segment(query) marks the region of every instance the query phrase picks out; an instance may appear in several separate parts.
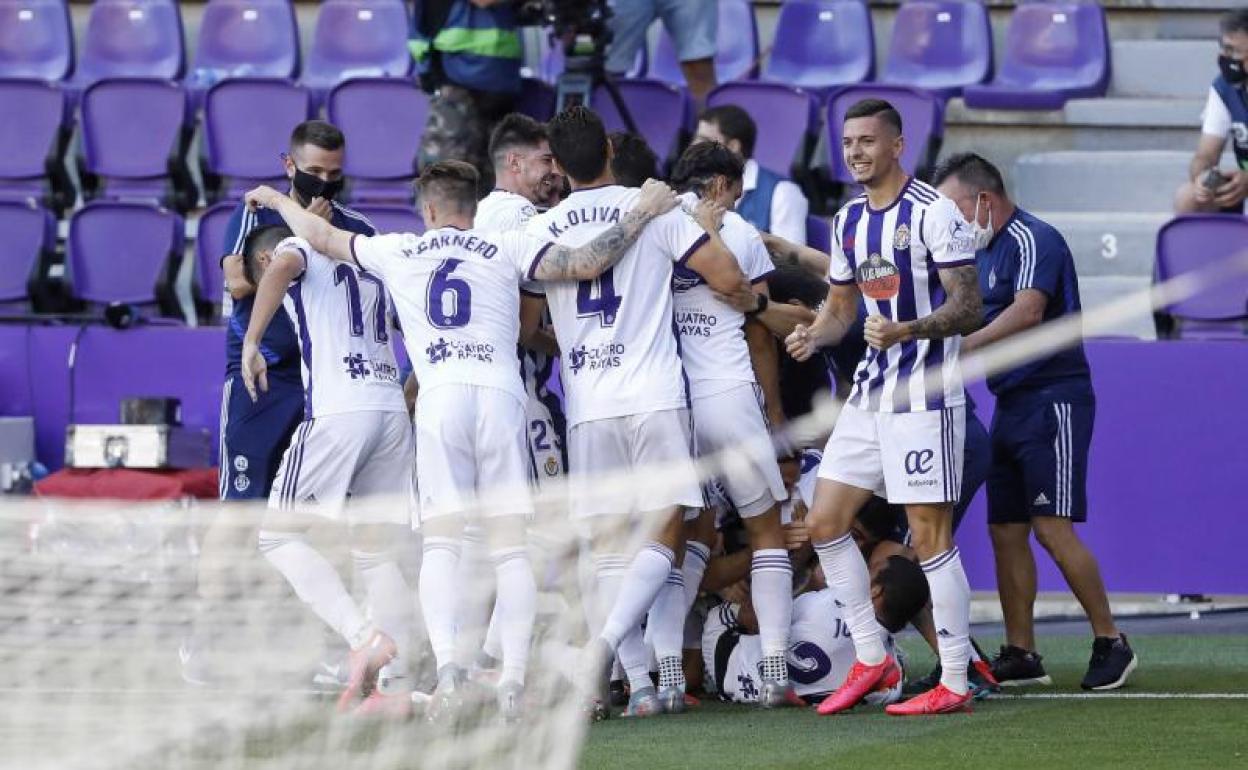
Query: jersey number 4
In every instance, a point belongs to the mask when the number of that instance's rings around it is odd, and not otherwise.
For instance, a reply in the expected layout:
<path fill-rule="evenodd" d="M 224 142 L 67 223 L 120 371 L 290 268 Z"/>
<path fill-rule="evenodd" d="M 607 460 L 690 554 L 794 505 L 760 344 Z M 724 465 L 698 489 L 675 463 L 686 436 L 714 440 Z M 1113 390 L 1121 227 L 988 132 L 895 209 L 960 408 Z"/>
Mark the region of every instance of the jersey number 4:
<path fill-rule="evenodd" d="M 595 279 L 579 281 L 577 287 L 577 312 L 579 317 L 597 316 L 601 326 L 610 327 L 614 325 L 623 298 L 615 293 L 613 277 L 613 269 L 608 269 Z"/>
<path fill-rule="evenodd" d="M 358 273 L 347 264 L 340 264 L 335 268 L 334 279 L 335 285 L 345 285 L 348 299 L 351 329 L 351 337 L 362 337 L 364 333 L 364 322 L 359 279 L 375 284 L 377 290 L 377 300 L 373 319 L 374 337 L 377 343 L 385 345 L 388 341 L 387 312 L 387 300 L 384 284 L 376 277 L 367 273 Z"/>
<path fill-rule="evenodd" d="M 445 259 L 431 276 L 427 288 L 427 316 L 433 326 L 442 329 L 451 329 L 460 328 L 468 324 L 471 314 L 471 286 L 464 280 L 451 275 L 463 261 L 458 259 Z"/>

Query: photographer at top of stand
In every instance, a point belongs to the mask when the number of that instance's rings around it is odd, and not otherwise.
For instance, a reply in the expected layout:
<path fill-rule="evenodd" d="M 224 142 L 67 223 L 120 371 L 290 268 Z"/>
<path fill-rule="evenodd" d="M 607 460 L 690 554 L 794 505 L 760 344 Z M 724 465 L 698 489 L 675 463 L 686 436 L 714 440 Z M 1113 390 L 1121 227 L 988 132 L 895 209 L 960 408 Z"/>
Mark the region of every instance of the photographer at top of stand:
<path fill-rule="evenodd" d="M 429 116 L 421 139 L 420 162 L 422 168 L 439 161 L 455 159 L 471 163 L 481 175 L 482 194 L 492 187 L 492 165 L 488 159 L 488 139 L 494 124 L 512 110 L 521 85 L 520 70 L 522 55 L 516 4 L 508 0 L 422 0 L 415 2 L 409 43 L 422 87 L 432 95 Z"/>

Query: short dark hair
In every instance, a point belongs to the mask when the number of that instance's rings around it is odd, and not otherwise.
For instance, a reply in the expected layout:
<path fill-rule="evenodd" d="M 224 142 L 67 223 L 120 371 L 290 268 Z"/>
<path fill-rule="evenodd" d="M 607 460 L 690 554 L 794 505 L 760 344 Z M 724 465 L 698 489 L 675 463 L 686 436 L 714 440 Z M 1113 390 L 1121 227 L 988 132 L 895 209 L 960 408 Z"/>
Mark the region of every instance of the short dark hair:
<path fill-rule="evenodd" d="M 716 126 L 725 140 L 736 140 L 741 143 L 743 157 L 752 158 L 757 136 L 757 126 L 747 111 L 736 105 L 722 105 L 705 109 L 699 117 L 699 121 L 710 123 Z"/>
<path fill-rule="evenodd" d="M 345 147 L 345 137 L 341 130 L 332 124 L 322 120 L 309 120 L 297 125 L 292 132 L 290 139 L 290 149 L 293 150 L 309 144 L 328 151 L 335 151 Z"/>
<path fill-rule="evenodd" d="M 571 179 L 580 182 L 588 182 L 601 176 L 606 168 L 608 159 L 608 142 L 607 133 L 600 117 L 587 107 L 576 105 L 565 110 L 554 117 L 546 126 L 552 154 L 559 165 Z"/>
<path fill-rule="evenodd" d="M 1232 10 L 1226 13 L 1220 20 L 1219 28 L 1222 35 L 1226 35 L 1238 32 L 1243 33 L 1248 33 L 1248 7 L 1240 7 Z"/>
<path fill-rule="evenodd" d="M 930 588 L 922 569 L 916 562 L 899 555 L 888 556 L 885 567 L 876 575 L 874 582 L 879 584 L 882 590 L 881 608 L 876 612 L 880 624 L 891 633 L 899 633 L 926 606 L 930 598 Z"/>
<path fill-rule="evenodd" d="M 939 162 L 933 174 L 932 185 L 938 187 L 953 177 L 976 193 L 987 192 L 1005 196 L 1005 185 L 1000 171 L 990 162 L 981 156 L 971 152 L 965 152 L 952 155 Z"/>
<path fill-rule="evenodd" d="M 448 160 L 435 163 L 423 169 L 415 183 L 418 196 L 421 201 L 427 198 L 434 201 L 440 201 L 455 207 L 458 211 L 468 213 L 475 212 L 479 179 L 479 173 L 471 164 L 456 160 Z"/>
<path fill-rule="evenodd" d="M 692 191 L 700 194 L 705 186 L 716 176 L 724 176 L 731 182 L 742 180 L 744 170 L 744 161 L 724 145 L 717 142 L 701 142 L 689 146 L 681 156 L 674 168 L 671 181 L 674 187 L 681 192 Z"/>
<path fill-rule="evenodd" d="M 863 99 L 851 105 L 845 114 L 844 121 L 848 121 L 852 119 L 868 117 L 877 117 L 895 130 L 898 135 L 903 135 L 903 125 L 901 115 L 890 102 L 880 99 Z"/>
<path fill-rule="evenodd" d="M 795 300 L 810 309 L 815 310 L 826 300 L 828 293 L 827 283 L 799 266 L 780 266 L 768 276 L 768 290 L 771 301 L 785 303 Z"/>
<path fill-rule="evenodd" d="M 526 115 L 519 113 L 510 113 L 502 118 L 492 132 L 489 143 L 489 154 L 494 165 L 498 166 L 504 161 L 506 152 L 518 147 L 534 148 L 547 138 L 546 129 L 541 123 Z"/>
<path fill-rule="evenodd" d="M 260 225 L 250 231 L 244 240 L 243 253 L 243 269 L 245 278 L 252 287 L 258 286 L 259 262 L 259 254 L 264 251 L 270 251 L 284 239 L 293 236 L 292 232 L 285 224 L 279 225 Z"/>
<path fill-rule="evenodd" d="M 613 152 L 611 163 L 612 172 L 618 184 L 627 187 L 640 187 L 647 179 L 659 177 L 658 157 L 642 136 L 628 132 L 615 132 L 609 135 L 609 139 Z"/>

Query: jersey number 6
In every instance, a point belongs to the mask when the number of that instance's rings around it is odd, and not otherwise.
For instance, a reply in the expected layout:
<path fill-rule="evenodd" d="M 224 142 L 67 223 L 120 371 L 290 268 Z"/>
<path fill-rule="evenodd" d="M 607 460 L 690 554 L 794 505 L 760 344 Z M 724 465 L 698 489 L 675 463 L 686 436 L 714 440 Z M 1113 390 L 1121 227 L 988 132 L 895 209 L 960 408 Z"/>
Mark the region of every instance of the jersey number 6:
<path fill-rule="evenodd" d="M 471 287 L 465 280 L 450 276 L 463 261 L 456 259 L 445 259 L 431 276 L 427 288 L 427 316 L 434 327 L 442 329 L 450 329 L 461 328 L 469 323 L 471 312 Z"/>

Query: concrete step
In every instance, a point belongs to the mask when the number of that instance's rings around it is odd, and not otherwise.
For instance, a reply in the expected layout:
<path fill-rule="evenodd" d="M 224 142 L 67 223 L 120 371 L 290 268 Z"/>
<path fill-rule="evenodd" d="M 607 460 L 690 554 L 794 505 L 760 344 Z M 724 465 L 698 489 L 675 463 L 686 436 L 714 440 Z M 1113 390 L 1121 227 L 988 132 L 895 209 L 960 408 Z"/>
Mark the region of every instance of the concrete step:
<path fill-rule="evenodd" d="M 1171 211 L 1174 191 L 1185 178 L 1191 156 L 1189 152 L 1156 150 L 1152 151 L 1070 151 L 1032 154 L 1019 157 L 1013 175 L 1016 199 L 1030 210 L 1089 212 L 1165 212 Z"/>
<path fill-rule="evenodd" d="M 1166 213 L 1080 212 L 1055 212 L 1035 212 L 1038 217 L 1052 225 L 1063 235 L 1071 249 L 1080 279 L 1108 276 L 1151 278 L 1154 264 L 1156 233 L 1172 216 Z"/>
<path fill-rule="evenodd" d="M 1085 318 L 1085 335 L 1089 337 L 1104 337 L 1123 336 L 1149 340 L 1157 339 L 1149 297 L 1147 291 L 1151 284 L 1151 278 L 1111 276 L 1093 276 L 1080 278 L 1080 295 Z M 1125 297 L 1131 297 L 1125 309 L 1105 311 L 1107 306 Z"/>
<path fill-rule="evenodd" d="M 1111 44 L 1112 62 L 1112 75 L 1109 96 L 1193 98 L 1204 95 L 1217 72 L 1216 59 L 1218 52 L 1217 41 L 1210 39 L 1196 40 L 1116 40 Z"/>
<path fill-rule="evenodd" d="M 960 97 L 952 99 L 947 104 L 945 122 L 947 127 L 988 125 L 1030 127 L 1050 127 L 1059 126 L 1075 129 L 1083 127 L 1154 128 L 1177 128 L 1197 130 L 1201 123 L 1201 115 L 1205 102 L 1204 90 L 1198 89 L 1180 97 L 1164 96 L 1111 96 L 1106 98 L 1072 99 L 1060 110 L 1043 111 L 985 110 L 968 108 Z M 1158 148 L 1170 145 L 1158 144 Z"/>

